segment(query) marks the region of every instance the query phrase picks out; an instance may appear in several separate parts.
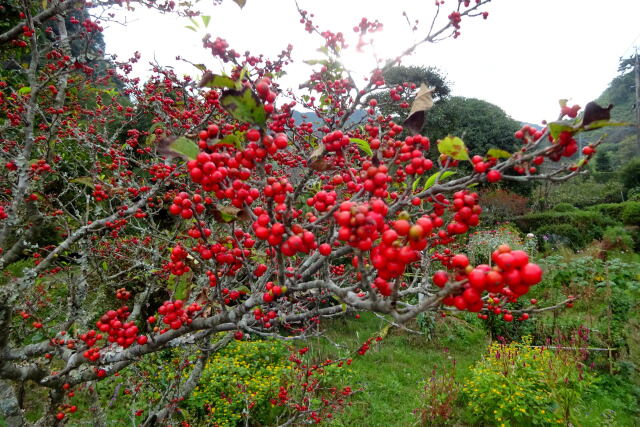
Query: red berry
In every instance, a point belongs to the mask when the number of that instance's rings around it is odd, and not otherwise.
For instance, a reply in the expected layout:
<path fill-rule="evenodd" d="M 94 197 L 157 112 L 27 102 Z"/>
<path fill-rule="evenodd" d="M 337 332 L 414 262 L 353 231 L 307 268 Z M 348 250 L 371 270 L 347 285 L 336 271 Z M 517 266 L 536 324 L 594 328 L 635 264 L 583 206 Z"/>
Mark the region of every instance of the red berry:
<path fill-rule="evenodd" d="M 502 178 L 502 176 L 500 172 L 496 170 L 490 170 L 487 174 L 487 181 L 491 183 L 494 183 L 500 181 Z"/>

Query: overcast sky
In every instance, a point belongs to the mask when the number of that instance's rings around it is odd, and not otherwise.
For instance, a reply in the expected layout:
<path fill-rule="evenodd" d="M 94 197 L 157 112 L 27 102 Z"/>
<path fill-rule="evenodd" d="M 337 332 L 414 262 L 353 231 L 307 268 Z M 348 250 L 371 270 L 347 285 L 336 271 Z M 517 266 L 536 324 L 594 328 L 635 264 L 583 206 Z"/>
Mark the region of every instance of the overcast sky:
<path fill-rule="evenodd" d="M 597 97 L 617 73 L 619 57 L 632 55 L 634 45 L 640 45 L 640 0 L 495 0 L 484 7 L 489 13 L 489 20 L 476 19 L 462 20 L 462 37 L 422 46 L 402 63 L 439 67 L 451 82 L 454 95 L 480 98 L 498 105 L 516 120 L 538 123 L 545 119 L 551 120 L 557 115 L 558 99 L 565 98 L 582 105 Z M 293 55 L 296 62 L 284 83 L 293 87 L 306 80 L 312 68 L 301 61 L 322 57 L 316 50 L 322 43 L 318 36 L 306 33 L 299 21 L 294 0 L 249 0 L 242 11 L 232 0 L 224 0 L 221 5 L 212 6 L 210 0 L 200 0 L 200 9 L 212 18 L 206 32 L 226 39 L 235 50 L 274 56 L 290 43 L 294 46 Z M 322 30 L 343 31 L 353 48 L 357 43 L 357 36 L 352 29 L 363 17 L 384 23 L 384 31 L 375 35 L 375 45 L 366 47 L 361 54 L 350 48 L 344 59 L 348 67 L 361 75 L 367 74 L 375 65 L 374 56 L 390 58 L 425 33 L 435 10 L 433 0 L 298 0 L 301 7 L 315 14 L 315 22 Z M 188 19 L 160 15 L 156 11 L 140 10 L 118 14 L 128 20 L 129 26 L 106 23 L 105 38 L 108 52 L 127 59 L 137 50 L 143 55 L 135 74 L 148 76 L 148 63 L 156 59 L 160 64 L 173 65 L 179 73 L 199 76 L 200 72 L 188 65 L 174 61 L 177 54 L 197 63 L 204 63 L 218 72 L 221 67 L 200 44 L 205 30 L 194 32 L 184 27 L 190 24 Z M 412 20 L 419 19 L 421 31 L 412 34 L 403 15 L 404 10 Z M 447 0 L 442 10 L 444 19 L 457 1 Z"/>

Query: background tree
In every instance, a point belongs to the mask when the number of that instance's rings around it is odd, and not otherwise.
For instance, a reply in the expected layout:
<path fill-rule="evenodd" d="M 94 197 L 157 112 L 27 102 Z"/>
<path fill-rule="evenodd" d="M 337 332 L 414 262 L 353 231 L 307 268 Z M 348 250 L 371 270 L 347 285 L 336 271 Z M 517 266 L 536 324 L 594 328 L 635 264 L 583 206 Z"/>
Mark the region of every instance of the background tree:
<path fill-rule="evenodd" d="M 492 148 L 497 148 L 508 151 L 513 152 L 519 144 L 513 134 L 521 127 L 520 123 L 510 118 L 501 108 L 488 102 L 474 98 L 452 97 L 435 103 L 433 109 L 428 113 L 423 131 L 434 139 L 440 139 L 450 135 L 460 135 L 465 141 L 469 141 L 468 146 L 474 152 L 485 153 Z"/>

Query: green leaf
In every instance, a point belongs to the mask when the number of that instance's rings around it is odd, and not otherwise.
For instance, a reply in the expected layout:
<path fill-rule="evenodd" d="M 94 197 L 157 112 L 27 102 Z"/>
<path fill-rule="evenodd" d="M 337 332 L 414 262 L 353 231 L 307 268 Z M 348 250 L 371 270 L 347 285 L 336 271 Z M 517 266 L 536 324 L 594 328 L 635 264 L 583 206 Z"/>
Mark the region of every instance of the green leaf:
<path fill-rule="evenodd" d="M 101 265 L 103 269 L 105 272 L 108 271 L 108 265 L 106 261 L 103 261 Z"/>
<path fill-rule="evenodd" d="M 146 146 L 150 146 L 155 142 L 156 138 L 155 130 L 161 127 L 164 124 L 161 122 L 157 122 L 152 125 L 148 132 L 149 135 L 147 136 L 145 140 L 145 144 Z"/>
<path fill-rule="evenodd" d="M 597 121 L 591 122 L 589 125 L 584 128 L 585 131 L 589 131 L 605 127 L 614 126 L 634 126 L 633 123 L 625 122 L 612 122 L 608 120 L 599 120 Z"/>
<path fill-rule="evenodd" d="M 414 181 L 412 185 L 412 191 L 415 191 L 418 186 L 420 181 L 421 181 L 422 176 L 418 176 Z"/>
<path fill-rule="evenodd" d="M 26 86 L 24 87 L 23 87 L 18 90 L 18 94 L 23 95 L 25 95 L 31 93 L 31 87 L 27 86 Z"/>
<path fill-rule="evenodd" d="M 498 149 L 489 149 L 486 156 L 498 159 L 499 158 L 510 158 L 511 154 L 508 152 L 504 150 Z"/>
<path fill-rule="evenodd" d="M 211 17 L 209 16 L 202 15 L 201 18 L 205 28 L 207 28 L 211 19 Z"/>
<path fill-rule="evenodd" d="M 264 128 L 266 121 L 266 113 L 262 103 L 256 94 L 247 86 L 240 90 L 231 89 L 225 90 L 220 98 L 221 105 L 236 119 L 242 122 L 247 122 Z"/>
<path fill-rule="evenodd" d="M 238 135 L 234 134 L 228 134 L 215 145 L 221 144 L 224 145 L 232 145 L 236 147 L 236 148 L 240 148 L 242 147 L 241 143 L 241 139 Z"/>
<path fill-rule="evenodd" d="M 200 87 L 221 88 L 236 89 L 240 83 L 226 76 L 214 74 L 208 71 L 204 73 L 204 74 L 198 86 Z"/>
<path fill-rule="evenodd" d="M 310 65 L 314 65 L 321 64 L 327 66 L 329 65 L 329 61 L 324 59 L 320 59 L 318 60 L 308 60 L 302 61 L 306 64 Z"/>
<path fill-rule="evenodd" d="M 571 132 L 572 134 L 576 131 L 570 121 L 564 121 L 552 122 L 548 124 L 550 134 L 555 141 L 560 134 L 565 131 Z"/>
<path fill-rule="evenodd" d="M 454 171 L 446 171 L 442 173 L 438 172 L 432 175 L 428 178 L 424 187 L 423 186 L 423 191 L 428 189 L 433 186 L 435 182 L 437 177 L 441 174 L 440 178 L 440 182 L 445 179 L 457 173 Z"/>
<path fill-rule="evenodd" d="M 373 156 L 373 153 L 368 142 L 365 140 L 357 138 L 350 138 L 350 142 L 357 144 L 359 148 L 369 156 Z"/>
<path fill-rule="evenodd" d="M 195 159 L 199 153 L 198 145 L 193 141 L 183 136 L 181 137 L 168 137 L 161 140 L 158 145 L 158 150 L 160 154 L 175 157 L 180 157 L 191 160 L 195 160 Z"/>
<path fill-rule="evenodd" d="M 185 26 L 185 28 L 189 29 L 195 32 L 197 32 L 197 29 L 192 26 L 188 25 L 189 26 Z"/>
<path fill-rule="evenodd" d="M 438 141 L 438 149 L 440 153 L 451 157 L 456 160 L 470 160 L 469 158 L 468 151 L 462 139 L 458 137 L 447 136 L 447 137 L 443 139 Z"/>

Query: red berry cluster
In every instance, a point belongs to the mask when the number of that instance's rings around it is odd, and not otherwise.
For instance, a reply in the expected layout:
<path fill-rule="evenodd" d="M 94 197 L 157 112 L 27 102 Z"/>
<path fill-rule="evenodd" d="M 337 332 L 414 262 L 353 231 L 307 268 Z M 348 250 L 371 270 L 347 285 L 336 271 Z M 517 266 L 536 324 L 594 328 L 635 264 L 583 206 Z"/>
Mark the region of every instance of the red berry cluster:
<path fill-rule="evenodd" d="M 281 244 L 281 251 L 284 256 L 293 256 L 299 252 L 308 254 L 312 250 L 317 249 L 318 245 L 315 239 L 315 235 L 297 224 L 291 226 L 291 233 L 289 233 L 289 237 Z"/>
<path fill-rule="evenodd" d="M 443 300 L 444 304 L 455 306 L 458 310 L 467 310 L 473 312 L 479 312 L 483 307 L 482 293 L 486 291 L 492 294 L 501 294 L 511 302 L 515 302 L 519 297 L 529 292 L 529 287 L 538 283 L 542 278 L 542 269 L 537 265 L 529 262 L 528 255 L 523 251 L 517 250 L 513 251 L 506 245 L 502 245 L 492 255 L 492 261 L 496 264 L 493 268 L 485 264 L 479 265 L 474 268 L 470 265 L 467 257 L 461 254 L 455 255 L 443 264 L 454 270 L 453 279 L 458 282 L 465 281 L 461 290 L 458 295 L 450 295 Z M 442 287 L 450 280 L 450 275 L 444 271 L 437 271 L 432 278 L 435 286 Z"/>
<path fill-rule="evenodd" d="M 270 79 L 265 77 L 257 82 L 255 88 L 257 93 L 261 100 L 265 102 L 264 108 L 267 114 L 271 114 L 274 110 L 275 107 L 274 102 L 277 96 L 275 92 L 271 91 L 270 87 L 272 83 L 271 83 Z"/>
<path fill-rule="evenodd" d="M 553 161 L 559 161 L 563 157 L 570 157 L 574 155 L 578 150 L 578 145 L 577 141 L 573 138 L 573 134 L 568 131 L 564 131 L 559 134 L 555 147 L 553 151 L 549 154 L 549 158 Z"/>
<path fill-rule="evenodd" d="M 495 166 L 497 159 L 491 158 L 484 162 L 484 157 L 476 155 L 472 158 L 472 162 L 474 167 L 474 171 L 478 173 L 484 173 L 491 167 Z"/>
<path fill-rule="evenodd" d="M 350 142 L 350 138 L 341 131 L 337 130 L 328 134 L 323 137 L 322 141 L 324 144 L 327 151 L 332 152 L 340 152 L 344 147 L 348 146 Z"/>
<path fill-rule="evenodd" d="M 561 112 L 562 116 L 566 115 L 571 118 L 576 118 L 578 113 L 581 108 L 579 105 L 572 105 L 574 106 L 570 107 L 567 105 L 562 105 L 561 110 Z"/>
<path fill-rule="evenodd" d="M 223 288 L 221 293 L 225 296 L 224 301 L 225 305 L 230 305 L 235 301 L 239 300 L 242 297 L 247 295 L 247 292 L 243 290 L 230 290 L 227 288 Z"/>
<path fill-rule="evenodd" d="M 102 340 L 103 337 L 102 334 L 97 334 L 95 330 L 90 330 L 86 333 L 82 334 L 78 337 L 83 341 L 84 341 L 88 348 L 82 355 L 89 360 L 94 361 L 99 359 L 99 348 L 92 348 L 98 340 Z"/>
<path fill-rule="evenodd" d="M 108 195 L 104 190 L 102 185 L 100 184 L 96 184 L 94 188 L 93 194 L 92 194 L 96 201 L 100 201 L 108 199 Z"/>
<path fill-rule="evenodd" d="M 527 143 L 532 141 L 536 141 L 542 137 L 543 132 L 535 128 L 528 125 L 524 125 L 521 129 L 515 132 L 514 137 L 518 139 L 522 140 L 523 143 Z"/>
<path fill-rule="evenodd" d="M 116 291 L 116 298 L 121 300 L 126 301 L 132 297 L 132 293 L 124 288 L 121 288 Z"/>
<path fill-rule="evenodd" d="M 388 174 L 388 169 L 386 165 L 381 165 L 377 167 L 372 165 L 371 161 L 365 161 L 359 176 L 364 187 L 365 191 L 372 193 L 374 196 L 383 198 L 388 196 L 387 185 L 393 180 Z"/>
<path fill-rule="evenodd" d="M 340 228 L 338 232 L 338 239 L 346 242 L 351 246 L 364 251 L 370 250 L 373 245 L 373 243 L 384 229 L 384 217 L 388 211 L 387 205 L 379 198 L 368 203 L 356 204 L 347 200 L 341 204 L 339 210 L 334 213 L 334 217 Z"/>
<path fill-rule="evenodd" d="M 276 203 L 281 204 L 285 202 L 287 193 L 293 192 L 293 187 L 286 178 L 277 179 L 273 177 L 269 177 L 267 180 L 267 184 L 264 189 L 264 194 L 265 196 L 273 199 Z"/>
<path fill-rule="evenodd" d="M 169 213 L 173 215 L 179 215 L 185 219 L 193 218 L 194 210 L 199 214 L 203 212 L 205 208 L 202 203 L 203 201 L 202 196 L 196 194 L 190 199 L 188 194 L 185 192 L 181 192 L 175 196 L 172 203 L 169 208 Z"/>
<path fill-rule="evenodd" d="M 170 257 L 171 261 L 164 266 L 164 268 L 169 270 L 173 274 L 177 276 L 183 275 L 191 269 L 185 264 L 183 260 L 187 258 L 188 254 L 186 250 L 180 245 L 176 245 L 172 250 Z"/>
<path fill-rule="evenodd" d="M 204 221 L 200 221 L 199 226 L 199 228 L 195 223 L 187 232 L 187 233 L 190 237 L 195 239 L 206 238 L 211 236 L 211 229 L 210 229 L 206 227 L 206 223 Z"/>
<path fill-rule="evenodd" d="M 256 321 L 260 321 L 265 328 L 269 328 L 273 325 L 271 323 L 277 316 L 277 311 L 271 310 L 265 313 L 259 308 L 255 308 L 253 312 Z"/>
<path fill-rule="evenodd" d="M 419 144 L 421 145 L 423 150 L 428 151 L 430 146 L 429 138 L 418 135 L 411 137 L 407 137 L 400 149 L 400 153 L 399 160 L 402 162 L 410 162 L 405 168 L 405 172 L 410 175 L 421 175 L 433 168 L 433 162 L 424 156 L 424 152 L 416 147 L 415 146 Z"/>
<path fill-rule="evenodd" d="M 374 337 L 372 337 L 366 340 L 358 350 L 358 354 L 362 356 L 365 355 L 370 348 L 373 341 L 375 340 L 375 342 L 380 342 L 382 339 L 382 337 L 378 336 Z"/>
<path fill-rule="evenodd" d="M 188 306 L 186 310 L 184 308 L 184 302 L 181 300 L 172 301 L 165 301 L 162 306 L 159 306 L 158 313 L 163 316 L 162 322 L 175 331 L 187 323 L 187 325 L 192 323 L 192 319 L 196 312 L 200 311 L 202 308 L 197 303 L 193 303 Z M 167 332 L 168 328 L 160 331 L 162 333 Z"/>
<path fill-rule="evenodd" d="M 261 240 L 267 240 L 270 245 L 274 246 L 278 245 L 282 242 L 284 234 L 286 230 L 283 224 L 279 222 L 275 222 L 274 224 L 270 225 L 270 218 L 268 214 L 262 213 L 252 225 L 253 230 L 257 238 Z"/>
<path fill-rule="evenodd" d="M 330 210 L 335 204 L 338 196 L 334 190 L 329 192 L 321 190 L 312 197 L 308 198 L 306 202 L 308 206 L 312 206 L 319 212 L 324 212 Z"/>
<path fill-rule="evenodd" d="M 30 168 L 31 172 L 35 174 L 39 174 L 46 173 L 51 171 L 51 166 L 43 159 L 41 159 L 30 165 Z"/>
<path fill-rule="evenodd" d="M 133 344 L 137 340 L 141 345 L 147 342 L 147 336 L 138 336 L 138 328 L 134 322 L 126 322 L 130 314 L 129 310 L 127 306 L 123 306 L 117 310 L 110 310 L 101 317 L 95 324 L 101 332 L 105 332 L 109 335 L 107 340 L 112 343 L 116 343 L 122 347 L 126 348 Z"/>
<path fill-rule="evenodd" d="M 198 133 L 199 140 L 198 141 L 198 145 L 201 150 L 204 150 L 209 147 L 207 141 L 211 138 L 216 138 L 220 131 L 218 126 L 214 124 L 207 125 L 207 129 L 203 130 Z"/>
<path fill-rule="evenodd" d="M 470 193 L 465 189 L 454 194 L 454 199 L 452 205 L 452 209 L 456 212 L 453 218 L 453 221 L 447 225 L 447 231 L 449 235 L 462 234 L 468 231 L 470 227 L 476 227 L 479 223 L 479 216 L 483 209 L 480 207 L 477 193 Z"/>

